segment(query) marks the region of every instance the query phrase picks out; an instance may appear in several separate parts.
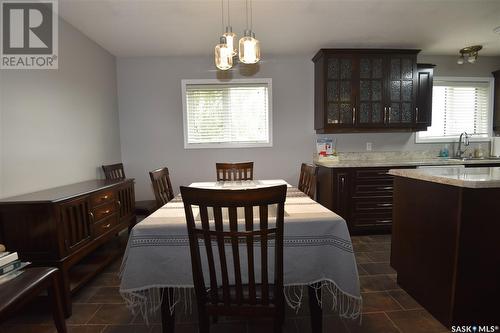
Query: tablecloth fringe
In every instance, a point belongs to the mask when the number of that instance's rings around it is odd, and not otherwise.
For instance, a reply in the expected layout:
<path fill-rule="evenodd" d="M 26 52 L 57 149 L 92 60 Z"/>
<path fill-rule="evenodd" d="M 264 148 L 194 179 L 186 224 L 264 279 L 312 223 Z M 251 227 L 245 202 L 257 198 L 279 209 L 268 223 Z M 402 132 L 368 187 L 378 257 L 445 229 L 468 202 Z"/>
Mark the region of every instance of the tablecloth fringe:
<path fill-rule="evenodd" d="M 331 297 L 331 310 L 338 313 L 339 317 L 350 319 L 361 319 L 362 305 L 362 298 L 354 296 L 344 292 L 331 280 L 323 280 L 307 284 L 288 285 L 284 287 L 285 300 L 289 306 L 297 312 L 298 312 L 302 305 L 304 292 L 304 287 L 311 287 L 315 289 L 316 299 L 320 307 L 324 309 L 323 305 L 325 297 Z M 319 290 L 322 291 L 320 296 Z"/>
<path fill-rule="evenodd" d="M 146 324 L 148 324 L 151 317 L 157 314 L 165 297 L 170 313 L 172 314 L 176 305 L 180 303 L 183 304 L 185 314 L 192 313 L 192 299 L 194 292 L 193 286 L 178 286 L 174 287 L 158 286 L 153 286 L 146 289 L 127 291 L 120 291 L 121 295 L 125 301 L 128 308 L 134 315 L 141 314 Z"/>
<path fill-rule="evenodd" d="M 165 297 L 167 297 L 168 308 L 172 314 L 175 307 L 179 303 L 183 305 L 183 309 L 186 314 L 192 313 L 192 301 L 194 294 L 194 290 L 193 286 L 178 286 L 174 287 L 162 286 L 152 286 L 146 289 L 136 290 L 120 291 L 129 309 L 134 315 L 141 314 L 147 325 L 150 319 L 160 308 Z M 344 292 L 332 281 L 328 280 L 323 280 L 317 282 L 299 285 L 288 285 L 284 287 L 284 296 L 287 303 L 291 308 L 298 312 L 303 302 L 304 287 L 313 287 L 316 291 L 316 298 L 319 305 L 323 308 L 325 297 L 332 297 L 331 302 L 331 310 L 338 313 L 341 318 L 354 319 L 361 319 L 362 299 Z M 318 290 L 322 290 L 320 297 Z M 168 293 L 166 288 L 171 291 Z"/>

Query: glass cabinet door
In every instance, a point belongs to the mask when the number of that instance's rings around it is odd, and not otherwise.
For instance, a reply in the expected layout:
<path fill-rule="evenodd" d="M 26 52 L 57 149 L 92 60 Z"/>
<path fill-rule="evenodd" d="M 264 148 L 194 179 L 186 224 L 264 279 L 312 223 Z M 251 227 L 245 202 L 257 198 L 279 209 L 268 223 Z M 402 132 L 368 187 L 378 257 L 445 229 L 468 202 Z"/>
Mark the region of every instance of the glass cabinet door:
<path fill-rule="evenodd" d="M 415 91 L 414 83 L 415 67 L 415 61 L 414 57 L 408 56 L 401 56 L 397 57 L 391 56 L 390 58 L 389 89 L 389 102 L 385 109 L 386 123 L 406 126 L 410 126 L 414 120 L 415 113 L 413 104 Z"/>
<path fill-rule="evenodd" d="M 349 56 L 344 57 L 330 57 L 327 61 L 327 124 L 330 126 L 352 125 L 355 123 L 354 104 L 355 99 L 353 95 L 352 87 L 353 81 L 353 58 Z"/>
<path fill-rule="evenodd" d="M 375 124 L 379 125 L 384 123 L 383 110 L 383 89 L 384 85 L 383 64 L 383 57 L 367 57 L 361 57 L 359 61 L 359 75 L 360 79 L 359 84 L 359 117 L 358 124 L 365 125 Z"/>

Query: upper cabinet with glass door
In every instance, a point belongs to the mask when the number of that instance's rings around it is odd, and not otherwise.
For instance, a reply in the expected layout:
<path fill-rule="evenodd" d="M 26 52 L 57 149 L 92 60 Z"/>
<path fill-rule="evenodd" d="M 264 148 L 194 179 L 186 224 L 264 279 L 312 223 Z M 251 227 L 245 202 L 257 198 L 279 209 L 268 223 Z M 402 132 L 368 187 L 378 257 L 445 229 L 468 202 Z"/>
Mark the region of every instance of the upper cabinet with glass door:
<path fill-rule="evenodd" d="M 321 49 L 313 59 L 315 66 L 315 128 L 317 133 L 380 131 L 406 130 L 411 131 L 416 129 L 417 66 L 416 61 L 418 50 L 366 49 Z"/>

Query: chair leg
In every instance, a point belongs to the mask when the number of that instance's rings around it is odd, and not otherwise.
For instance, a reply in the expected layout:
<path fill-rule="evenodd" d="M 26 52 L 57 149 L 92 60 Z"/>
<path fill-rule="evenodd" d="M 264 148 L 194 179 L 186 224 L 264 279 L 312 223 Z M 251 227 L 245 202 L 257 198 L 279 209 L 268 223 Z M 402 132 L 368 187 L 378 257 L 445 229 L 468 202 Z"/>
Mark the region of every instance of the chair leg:
<path fill-rule="evenodd" d="M 274 320 L 274 333 L 281 333 L 282 331 L 282 329 L 284 318 L 280 313 L 278 316 L 279 317 Z"/>
<path fill-rule="evenodd" d="M 206 312 L 206 311 L 203 304 L 198 304 L 199 322 L 199 333 L 209 333 L 210 331 L 210 319 Z"/>
<path fill-rule="evenodd" d="M 316 292 L 319 298 L 321 298 L 321 289 L 317 290 L 312 287 L 308 287 L 308 291 L 310 311 L 312 333 L 322 333 L 322 310 L 317 300 Z"/>
<path fill-rule="evenodd" d="M 52 274 L 52 280 L 47 290 L 49 298 L 52 308 L 52 313 L 54 322 L 58 333 L 66 333 L 67 331 L 63 307 L 63 297 L 59 281 L 59 276 L 58 278 L 59 271 Z"/>
<path fill-rule="evenodd" d="M 170 311 L 168 299 L 173 296 L 173 289 L 163 289 L 163 295 L 161 307 L 162 332 L 163 333 L 175 333 L 175 310 L 171 313 Z"/>

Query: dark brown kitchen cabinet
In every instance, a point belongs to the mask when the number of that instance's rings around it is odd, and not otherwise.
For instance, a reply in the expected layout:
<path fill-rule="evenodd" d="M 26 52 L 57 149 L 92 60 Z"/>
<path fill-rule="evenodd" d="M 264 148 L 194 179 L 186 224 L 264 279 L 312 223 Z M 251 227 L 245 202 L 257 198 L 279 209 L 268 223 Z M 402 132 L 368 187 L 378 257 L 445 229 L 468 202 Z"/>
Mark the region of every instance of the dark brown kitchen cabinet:
<path fill-rule="evenodd" d="M 498 70 L 492 73 L 494 77 L 494 113 L 493 126 L 493 130 L 497 133 L 495 134 L 500 134 L 500 70 Z"/>
<path fill-rule="evenodd" d="M 417 64 L 417 102 L 415 120 L 416 118 L 416 126 L 418 130 L 425 130 L 431 125 L 432 121 L 432 102 L 433 80 L 433 73 L 435 65 L 431 64 Z"/>
<path fill-rule="evenodd" d="M 0 243 L 5 244 L 9 251 L 17 251 L 22 260 L 31 262 L 36 266 L 54 266 L 60 269 L 67 315 L 71 314 L 70 295 L 78 290 L 89 280 L 122 254 L 128 236 L 120 232 L 134 225 L 136 220 L 135 213 L 134 182 L 131 178 L 122 180 L 92 180 L 13 197 L 0 199 Z"/>
<path fill-rule="evenodd" d="M 392 224 L 393 177 L 387 174 L 388 170 L 401 167 L 388 167 L 334 168 L 320 167 L 318 172 L 317 201 L 324 206 L 343 217 L 346 221 L 351 234 L 360 234 L 384 232 L 390 232 Z"/>
<path fill-rule="evenodd" d="M 416 57 L 419 50 L 369 49 L 321 49 L 313 59 L 315 66 L 315 128 L 317 133 L 353 132 L 372 131 L 411 131 L 416 127 L 417 71 Z"/>

